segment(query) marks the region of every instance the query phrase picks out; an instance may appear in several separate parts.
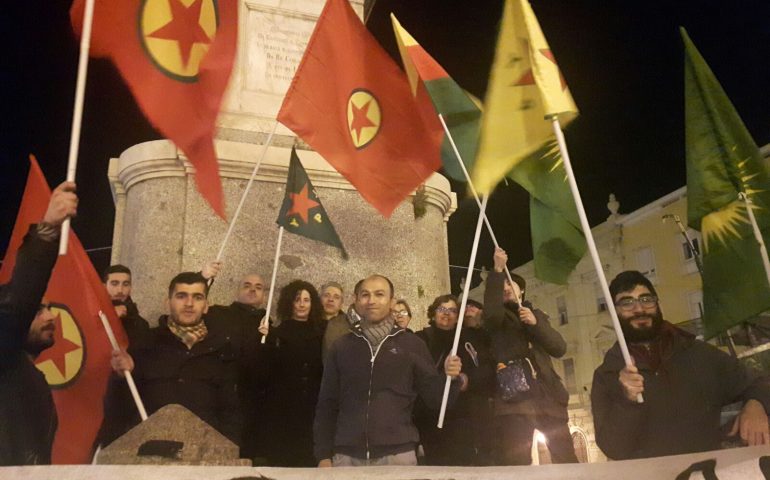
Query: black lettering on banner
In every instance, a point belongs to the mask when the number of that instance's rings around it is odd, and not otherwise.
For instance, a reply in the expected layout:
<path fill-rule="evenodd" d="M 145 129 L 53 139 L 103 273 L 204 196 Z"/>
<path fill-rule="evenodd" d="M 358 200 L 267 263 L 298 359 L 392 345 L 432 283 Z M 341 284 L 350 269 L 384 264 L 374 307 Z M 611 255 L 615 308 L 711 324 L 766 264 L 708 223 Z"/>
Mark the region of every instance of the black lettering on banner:
<path fill-rule="evenodd" d="M 764 456 L 759 458 L 759 468 L 763 475 L 766 480 L 770 480 L 770 456 Z"/>
<path fill-rule="evenodd" d="M 711 459 L 698 462 L 696 462 L 678 475 L 677 474 L 676 480 L 689 480 L 692 474 L 698 472 L 702 473 L 705 480 L 718 480 L 715 470 L 716 466 L 716 459 Z"/>

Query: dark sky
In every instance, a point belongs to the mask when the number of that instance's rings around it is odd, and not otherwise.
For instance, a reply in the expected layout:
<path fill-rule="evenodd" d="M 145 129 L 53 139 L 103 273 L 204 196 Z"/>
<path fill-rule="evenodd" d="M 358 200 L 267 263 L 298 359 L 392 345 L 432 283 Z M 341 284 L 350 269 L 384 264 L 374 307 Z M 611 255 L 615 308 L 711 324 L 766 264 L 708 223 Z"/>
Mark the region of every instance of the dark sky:
<path fill-rule="evenodd" d="M 705 0 L 651 1 L 615 0 L 532 0 L 532 5 L 582 114 L 565 132 L 574 169 L 592 225 L 605 220 L 608 194 L 614 192 L 621 204 L 621 214 L 631 211 L 685 184 L 682 49 L 677 26 L 684 26 L 727 92 L 759 146 L 770 142 L 770 2 L 763 0 L 719 1 Z M 52 186 L 65 177 L 78 47 L 68 27 L 69 0 L 28 0 L 6 4 L 0 22 L 0 38 L 6 49 L 0 73 L 4 109 L 0 129 L 0 250 L 4 252 L 27 175 L 27 153 L 35 152 Z M 134 144 L 160 137 L 143 118 L 113 67 L 104 60 L 90 61 L 77 182 L 82 200 L 80 214 L 73 224 L 86 248 L 110 246 L 114 211 L 106 176 L 107 160 Z M 376 0 L 368 26 L 385 48 L 397 57 L 389 16 L 392 10 L 407 30 L 436 58 L 461 86 L 483 99 L 502 4 L 501 0 Z M 500 187 L 490 199 L 489 217 L 514 265 L 531 259 L 526 192 L 514 185 Z M 478 210 L 465 199 L 450 220 L 450 264 L 466 265 Z M 491 263 L 491 240 L 483 238 L 478 265 Z M 108 251 L 92 255 L 98 269 L 109 261 Z"/>

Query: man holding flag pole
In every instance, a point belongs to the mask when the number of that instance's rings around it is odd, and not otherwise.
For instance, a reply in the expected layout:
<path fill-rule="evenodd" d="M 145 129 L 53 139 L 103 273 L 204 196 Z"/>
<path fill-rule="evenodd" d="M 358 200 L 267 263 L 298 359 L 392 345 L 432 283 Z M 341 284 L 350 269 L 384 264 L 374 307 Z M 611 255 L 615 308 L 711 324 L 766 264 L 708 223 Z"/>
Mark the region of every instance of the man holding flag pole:
<path fill-rule="evenodd" d="M 9 282 L 3 285 L 0 291 L 0 426 L 0 465 L 47 464 L 51 462 L 51 452 L 57 425 L 57 416 L 49 386 L 42 373 L 37 370 L 33 362 L 39 353 L 53 345 L 55 329 L 50 306 L 42 299 L 56 261 L 57 243 L 62 223 L 76 214 L 78 201 L 73 182 L 64 182 L 55 189 L 41 222 L 31 228 L 17 254 L 15 267 Z"/>

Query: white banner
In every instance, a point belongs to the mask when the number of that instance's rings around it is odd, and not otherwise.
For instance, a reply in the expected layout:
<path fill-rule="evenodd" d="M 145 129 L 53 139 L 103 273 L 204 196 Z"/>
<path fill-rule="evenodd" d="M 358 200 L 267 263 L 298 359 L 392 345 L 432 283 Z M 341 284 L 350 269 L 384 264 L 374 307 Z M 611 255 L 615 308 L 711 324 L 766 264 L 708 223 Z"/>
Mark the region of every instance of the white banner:
<path fill-rule="evenodd" d="M 515 479 L 520 480 L 667 480 L 754 480 L 770 480 L 770 447 L 750 447 L 658 458 L 590 464 L 551 465 L 519 467 L 373 467 L 310 469 L 227 467 L 129 465 L 123 466 L 92 466 L 8 467 L 0 468 L 0 479 L 49 480 L 232 480 L 264 479 L 285 480 L 358 480 L 362 479 L 395 480 L 447 480 Z"/>

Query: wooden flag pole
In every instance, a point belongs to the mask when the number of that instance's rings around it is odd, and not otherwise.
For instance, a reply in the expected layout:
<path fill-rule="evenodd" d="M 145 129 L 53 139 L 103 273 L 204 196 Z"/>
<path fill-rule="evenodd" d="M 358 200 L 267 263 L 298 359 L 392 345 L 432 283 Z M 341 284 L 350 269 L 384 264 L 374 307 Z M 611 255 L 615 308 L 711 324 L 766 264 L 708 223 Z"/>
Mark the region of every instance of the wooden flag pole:
<path fill-rule="evenodd" d="M 131 373 L 130 371 L 124 370 L 123 372 L 133 398 L 142 420 L 143 421 L 147 420 L 148 416 L 144 405 L 141 399 Z M 113 350 L 119 350 L 120 348 L 117 342 L 113 331 L 105 314 L 101 311 L 99 311 L 99 316 L 107 334 Z"/>
<path fill-rule="evenodd" d="M 280 225 L 276 250 L 275 252 L 274 263 L 269 292 L 265 315 L 262 321 L 262 324 L 269 328 L 269 319 L 275 287 L 277 273 L 284 229 L 284 227 Z M 267 336 L 266 334 L 261 338 L 261 343 L 265 344 Z"/>
<path fill-rule="evenodd" d="M 756 240 L 759 245 L 760 252 L 768 282 L 768 286 L 770 286 L 770 261 L 764 240 L 756 220 L 752 207 L 753 203 L 749 197 L 745 192 L 740 192 L 738 196 L 745 203 L 747 212 L 752 225 L 753 232 Z"/>
<path fill-rule="evenodd" d="M 249 180 L 231 220 L 226 233 L 216 257 L 216 261 L 220 261 L 233 230 L 254 180 L 272 140 L 277 128 L 278 122 L 276 121 L 273 128 L 268 137 L 264 145 L 261 153 L 253 169 Z"/>
<path fill-rule="evenodd" d="M 485 195 L 481 202 L 480 211 L 475 232 L 474 240 L 467 270 L 466 278 L 470 279 L 473 272 L 473 268 L 475 264 L 483 221 L 487 204 L 488 196 Z M 442 400 L 437 426 L 439 429 L 443 428 L 443 424 L 447 406 L 450 387 L 452 378 L 447 374 Z M 458 317 L 451 353 L 452 356 L 456 356 L 459 343 L 463 321 L 463 316 L 461 313 Z M 470 288 L 464 288 L 459 312 L 464 312 L 468 299 Z"/>
<path fill-rule="evenodd" d="M 481 201 L 468 172 L 460 153 L 446 124 L 442 114 L 438 113 L 438 117 L 440 121 L 462 170 L 467 181 L 472 194 L 476 201 L 477 205 L 481 208 Z M 483 219 L 495 247 L 500 249 L 500 247 L 493 230 L 485 212 L 483 212 Z M 506 265 L 505 272 L 508 280 L 511 285 L 514 283 L 509 270 Z"/>
<path fill-rule="evenodd" d="M 71 182 L 75 181 L 81 131 L 85 88 L 87 76 L 94 6 L 95 0 L 86 0 L 85 5 L 81 38 L 73 113 L 66 181 Z M 62 224 L 59 248 L 59 255 L 67 255 L 68 245 L 71 221 L 68 217 Z"/>
<path fill-rule="evenodd" d="M 610 294 L 607 282 L 601 262 L 587 218 L 571 164 L 563 133 L 557 116 L 555 114 L 552 119 L 552 126 L 557 139 L 563 162 L 567 175 L 570 187 L 590 253 L 613 324 L 616 335 L 626 366 L 632 366 L 633 362 L 618 318 L 613 299 Z M 637 395 L 637 403 L 643 403 L 643 397 L 641 393 Z"/>

